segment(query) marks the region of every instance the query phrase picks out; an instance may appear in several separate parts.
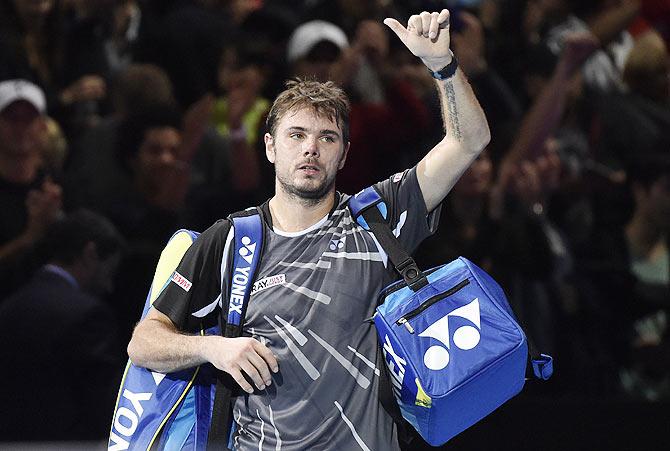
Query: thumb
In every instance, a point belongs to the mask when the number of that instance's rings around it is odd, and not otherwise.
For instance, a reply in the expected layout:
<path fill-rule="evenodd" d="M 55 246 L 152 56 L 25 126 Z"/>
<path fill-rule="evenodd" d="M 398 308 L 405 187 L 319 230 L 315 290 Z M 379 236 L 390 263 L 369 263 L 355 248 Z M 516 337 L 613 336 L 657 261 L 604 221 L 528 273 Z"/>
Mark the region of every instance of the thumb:
<path fill-rule="evenodd" d="M 406 28 L 396 20 L 392 18 L 387 18 L 382 22 L 386 25 L 403 41 L 405 36 L 408 32 Z"/>

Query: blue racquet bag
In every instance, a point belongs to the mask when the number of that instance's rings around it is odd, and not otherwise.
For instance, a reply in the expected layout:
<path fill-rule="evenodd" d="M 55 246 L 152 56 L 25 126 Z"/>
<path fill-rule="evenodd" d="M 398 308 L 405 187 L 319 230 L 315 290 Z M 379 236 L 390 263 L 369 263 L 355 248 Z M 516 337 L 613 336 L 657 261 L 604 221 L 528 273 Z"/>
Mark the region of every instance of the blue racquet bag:
<path fill-rule="evenodd" d="M 413 260 L 404 250 L 386 222 L 387 209 L 380 195 L 371 187 L 351 198 L 349 206 L 358 223 L 365 229 L 372 231 L 396 269 L 403 278 L 380 292 L 374 320 L 382 353 L 388 368 L 386 384 L 380 384 L 380 396 L 385 408 L 398 421 L 400 416 L 415 428 L 425 441 L 434 446 L 441 445 L 486 416 L 522 390 L 528 372 L 540 379 L 547 380 L 553 372 L 552 357 L 531 350 L 529 359 L 529 343 L 522 327 L 518 324 L 502 289 L 487 273 L 464 257 L 428 271 L 421 271 Z"/>
<path fill-rule="evenodd" d="M 230 447 L 229 439 L 234 431 L 232 418 L 229 411 L 232 392 L 230 385 L 221 381 L 226 377 L 210 364 L 166 374 L 137 366 L 128 361 L 121 383 L 112 421 L 108 446 L 108 451 L 125 450 L 200 450 L 208 448 L 225 449 Z M 220 324 L 207 330 L 201 329 L 200 333 L 209 335 L 240 336 L 256 268 L 262 252 L 263 230 L 260 215 L 254 212 L 234 215 L 230 217 L 236 232 L 232 257 L 232 274 L 241 269 L 250 275 L 240 286 L 229 282 L 230 292 L 222 284 L 223 306 Z M 197 237 L 199 233 L 181 229 L 173 235 L 161 254 L 143 311 L 142 318 L 146 315 L 154 301 L 167 284 L 176 283 L 188 290 L 190 282 L 182 277 L 176 270 L 183 256 Z M 227 280 L 224 261 L 229 260 L 225 256 L 222 262 L 222 281 Z M 226 308 L 230 299 L 231 307 Z"/>

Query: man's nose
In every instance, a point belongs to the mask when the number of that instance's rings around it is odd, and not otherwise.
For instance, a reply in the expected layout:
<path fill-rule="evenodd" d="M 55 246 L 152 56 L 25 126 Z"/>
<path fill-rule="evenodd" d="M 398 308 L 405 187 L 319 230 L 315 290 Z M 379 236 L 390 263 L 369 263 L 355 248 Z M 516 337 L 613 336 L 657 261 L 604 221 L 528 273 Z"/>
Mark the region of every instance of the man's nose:
<path fill-rule="evenodd" d="M 319 142 L 317 138 L 312 138 L 314 139 L 309 139 L 305 141 L 304 150 L 303 148 L 304 156 L 309 156 L 318 157 L 319 155 Z"/>

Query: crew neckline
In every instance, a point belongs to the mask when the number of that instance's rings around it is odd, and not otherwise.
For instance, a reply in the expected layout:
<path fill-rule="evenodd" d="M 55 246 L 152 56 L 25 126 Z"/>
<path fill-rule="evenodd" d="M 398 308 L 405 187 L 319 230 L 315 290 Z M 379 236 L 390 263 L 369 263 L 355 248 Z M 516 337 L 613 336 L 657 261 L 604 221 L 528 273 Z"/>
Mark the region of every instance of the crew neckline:
<path fill-rule="evenodd" d="M 335 196 L 335 201 L 331 210 L 322 218 L 314 224 L 303 230 L 295 232 L 288 232 L 277 229 L 273 224 L 272 217 L 269 206 L 269 199 L 263 203 L 260 207 L 262 214 L 262 216 L 266 224 L 272 231 L 278 235 L 286 237 L 297 237 L 308 233 L 322 226 L 340 205 L 342 198 L 342 194 L 336 191 Z"/>
<path fill-rule="evenodd" d="M 273 226 L 272 227 L 273 232 L 281 236 L 288 237 L 296 237 L 304 235 L 320 227 L 329 219 L 330 213 L 328 213 L 321 219 L 316 223 L 309 227 L 300 231 L 294 232 L 288 232 L 280 230 Z"/>

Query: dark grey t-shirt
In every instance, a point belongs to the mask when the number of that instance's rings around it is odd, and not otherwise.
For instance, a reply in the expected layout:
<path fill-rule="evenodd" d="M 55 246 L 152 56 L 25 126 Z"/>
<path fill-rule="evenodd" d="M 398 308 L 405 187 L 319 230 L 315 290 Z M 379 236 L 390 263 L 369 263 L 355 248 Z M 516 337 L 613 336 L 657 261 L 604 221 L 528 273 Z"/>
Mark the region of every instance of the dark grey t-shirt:
<path fill-rule="evenodd" d="M 266 234 L 264 251 L 246 316 L 244 331 L 267 345 L 278 358 L 280 370 L 268 388 L 237 397 L 233 411 L 237 425 L 235 449 L 302 450 L 391 450 L 399 448 L 393 422 L 378 402 L 379 371 L 383 361 L 377 362 L 377 339 L 373 324 L 364 320 L 373 316 L 377 292 L 397 278 L 393 268 L 373 236 L 355 223 L 347 206 L 349 195 L 339 195 L 337 204 L 330 214 L 305 231 L 291 234 L 269 229 Z M 194 330 L 201 322 L 212 324 L 218 311 L 221 257 L 225 254 L 233 232 L 220 221 L 203 234 L 189 250 L 177 271 L 193 284 L 188 292 L 171 282 L 153 305 L 183 329 Z M 395 175 L 375 186 L 387 201 L 392 220 L 391 225 L 405 248 L 411 251 L 435 229 L 439 212 L 427 214 L 414 169 Z"/>

